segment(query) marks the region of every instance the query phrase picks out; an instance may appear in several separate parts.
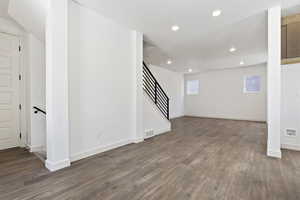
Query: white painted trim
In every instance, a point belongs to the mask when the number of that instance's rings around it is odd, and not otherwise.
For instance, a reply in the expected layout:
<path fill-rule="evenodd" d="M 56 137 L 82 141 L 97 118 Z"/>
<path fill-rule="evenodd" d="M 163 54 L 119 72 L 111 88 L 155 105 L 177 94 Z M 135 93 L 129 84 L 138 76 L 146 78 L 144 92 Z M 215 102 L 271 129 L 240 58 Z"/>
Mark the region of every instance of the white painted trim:
<path fill-rule="evenodd" d="M 298 151 L 300 151 L 300 145 L 286 144 L 281 144 L 281 148 L 284 149 Z"/>
<path fill-rule="evenodd" d="M 56 162 L 52 162 L 48 160 L 47 159 L 45 165 L 47 169 L 48 169 L 52 172 L 68 167 L 72 164 L 71 163 L 69 159 L 65 159 L 67 160 L 63 160 Z"/>
<path fill-rule="evenodd" d="M 267 123 L 267 121 L 263 120 L 250 119 L 244 118 L 245 119 L 239 118 L 240 119 L 236 118 L 233 118 L 219 117 L 206 116 L 190 115 L 185 115 L 185 117 L 191 117 L 200 118 L 215 119 L 221 119 L 228 120 L 241 121 L 245 121 L 256 122 Z"/>
<path fill-rule="evenodd" d="M 281 150 L 277 151 L 276 151 L 269 149 L 268 148 L 267 155 L 270 157 L 279 158 L 283 157 L 282 156 Z"/>
<path fill-rule="evenodd" d="M 89 150 L 75 154 L 76 155 L 71 155 L 71 162 L 72 162 L 95 155 L 101 153 L 117 148 L 123 146 L 133 143 L 137 143 L 139 141 L 137 140 L 126 140 L 124 141 L 116 142 L 116 143 L 103 146 L 98 146 L 100 147 L 93 148 Z"/>
<path fill-rule="evenodd" d="M 21 46 L 21 50 L 19 53 L 19 61 L 20 59 L 19 66 L 19 74 L 21 75 L 21 79 L 19 82 L 19 102 L 22 106 L 22 108 L 19 112 L 19 116 L 20 122 L 19 121 L 20 127 L 20 131 L 22 135 L 22 138 L 20 142 L 20 147 L 24 147 L 29 144 L 28 138 L 28 134 L 31 134 L 28 129 L 27 124 L 31 119 L 27 119 L 26 116 L 27 113 L 30 108 L 28 108 L 27 100 L 26 95 L 31 91 L 27 89 L 27 83 L 26 81 L 28 77 L 27 78 L 27 73 L 30 73 L 30 70 L 27 68 L 29 67 L 27 62 L 28 60 L 28 43 L 27 39 L 24 38 L 24 36 L 20 36 L 19 39 L 19 45 Z"/>
<path fill-rule="evenodd" d="M 154 133 L 152 136 L 147 136 L 149 137 L 145 136 L 144 135 L 144 139 L 147 139 L 160 135 L 171 131 L 171 125 L 170 123 L 170 127 L 162 129 L 161 129 L 154 131 L 153 129 Z M 146 129 L 145 134 L 147 131 Z"/>
<path fill-rule="evenodd" d="M 179 114 L 181 115 L 174 116 L 170 118 L 170 120 L 180 118 L 186 116 L 183 114 Z"/>
<path fill-rule="evenodd" d="M 158 135 L 166 133 L 171 131 L 171 127 L 169 127 L 167 128 L 161 129 L 156 131 L 155 134 L 156 135 Z"/>
<path fill-rule="evenodd" d="M 39 152 L 46 151 L 45 147 L 40 145 L 41 146 L 28 146 L 29 150 L 29 151 L 33 153 L 34 152 Z"/>
<path fill-rule="evenodd" d="M 143 142 L 144 140 L 144 138 L 136 138 L 138 139 L 134 139 L 132 142 L 136 144 L 139 143 Z"/>

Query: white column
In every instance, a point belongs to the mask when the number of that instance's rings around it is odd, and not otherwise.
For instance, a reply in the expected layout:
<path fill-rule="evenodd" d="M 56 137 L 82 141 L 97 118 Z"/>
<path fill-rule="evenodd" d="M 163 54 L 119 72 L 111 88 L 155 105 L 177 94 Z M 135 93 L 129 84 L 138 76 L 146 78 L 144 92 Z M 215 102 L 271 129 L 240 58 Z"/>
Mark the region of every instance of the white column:
<path fill-rule="evenodd" d="M 135 69 L 135 73 L 134 75 L 136 76 L 135 83 L 134 83 L 136 88 L 135 99 L 136 100 L 135 105 L 135 133 L 133 137 L 133 142 L 138 143 L 144 141 L 144 137 L 143 118 L 143 81 L 142 77 L 143 71 L 143 34 L 136 31 L 133 31 L 134 50 L 135 52 L 134 57 Z"/>
<path fill-rule="evenodd" d="M 68 0 L 48 0 L 49 5 L 48 5 L 46 25 L 46 99 L 47 121 L 47 154 L 46 167 L 51 171 L 55 171 L 65 167 L 70 166 L 69 143 L 69 127 L 68 104 L 68 42 Z"/>
<path fill-rule="evenodd" d="M 279 6 L 268 9 L 268 65 L 267 69 L 268 91 L 268 97 L 267 101 L 268 105 L 268 144 L 267 155 L 273 157 L 281 158 L 280 135 L 281 111 L 281 7 Z"/>

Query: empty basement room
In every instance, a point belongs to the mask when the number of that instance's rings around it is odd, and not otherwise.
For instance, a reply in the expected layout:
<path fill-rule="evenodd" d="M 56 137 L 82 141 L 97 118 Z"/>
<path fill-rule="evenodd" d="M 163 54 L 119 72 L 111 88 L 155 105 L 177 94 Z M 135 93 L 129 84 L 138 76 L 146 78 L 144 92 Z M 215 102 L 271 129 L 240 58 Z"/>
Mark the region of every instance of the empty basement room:
<path fill-rule="evenodd" d="M 0 200 L 202 200 L 300 200 L 300 0 L 253 0 L 249 1 L 231 0 L 174 1 L 168 0 L 25 0 L 0 0 Z"/>

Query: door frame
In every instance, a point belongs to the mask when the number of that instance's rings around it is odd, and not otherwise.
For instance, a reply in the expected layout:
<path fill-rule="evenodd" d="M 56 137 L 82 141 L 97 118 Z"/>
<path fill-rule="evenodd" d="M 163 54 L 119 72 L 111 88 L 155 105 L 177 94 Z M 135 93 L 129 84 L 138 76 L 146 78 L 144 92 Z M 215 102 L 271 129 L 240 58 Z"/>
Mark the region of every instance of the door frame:
<path fill-rule="evenodd" d="M 21 76 L 21 80 L 19 80 L 19 102 L 22 106 L 21 110 L 19 110 L 19 130 L 21 133 L 22 138 L 18 141 L 20 142 L 19 146 L 21 147 L 25 147 L 28 149 L 30 138 L 29 139 L 30 133 L 31 109 L 28 105 L 30 105 L 31 99 L 30 89 L 30 85 L 27 80 L 27 76 L 28 78 L 30 73 L 30 68 L 28 64 L 29 55 L 28 52 L 28 46 L 27 46 L 25 34 L 17 36 L 19 40 L 19 46 L 21 47 L 21 51 L 19 51 L 19 75 Z"/>
<path fill-rule="evenodd" d="M 27 49 L 25 43 L 25 38 L 23 34 L 19 35 L 5 31 L 0 31 L 0 33 L 13 37 L 14 37 L 18 40 L 19 46 L 20 48 L 18 53 L 19 65 L 17 70 L 19 75 L 22 78 L 18 80 L 17 95 L 17 105 L 21 105 L 21 109 L 18 108 L 17 117 L 17 126 L 18 136 L 20 133 L 21 137 L 18 137 L 18 147 L 26 147 L 27 149 L 28 143 L 28 136 L 26 114 L 27 107 L 26 96 L 26 92 L 30 92 L 25 90 L 27 86 L 26 77 L 26 69 L 29 67 L 26 67 L 26 61 L 28 58 Z"/>

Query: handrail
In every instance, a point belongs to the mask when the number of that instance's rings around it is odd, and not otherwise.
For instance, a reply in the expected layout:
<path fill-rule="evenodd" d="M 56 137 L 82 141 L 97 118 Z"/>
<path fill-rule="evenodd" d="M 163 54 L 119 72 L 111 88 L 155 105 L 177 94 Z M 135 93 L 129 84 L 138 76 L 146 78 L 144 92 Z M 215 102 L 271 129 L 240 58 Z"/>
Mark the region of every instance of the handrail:
<path fill-rule="evenodd" d="M 153 102 L 155 103 L 158 108 L 167 119 L 169 120 L 169 98 L 156 79 L 150 70 L 147 66 L 145 62 L 143 62 L 143 87 L 145 91 Z"/>
<path fill-rule="evenodd" d="M 162 91 L 165 96 L 165 98 L 166 96 L 169 101 L 169 98 L 166 93 L 165 93 L 160 85 L 152 73 L 144 61 L 143 63 L 144 65 L 146 70 L 148 71 L 146 72 L 149 72 L 151 77 L 154 79 L 158 86 Z"/>
<path fill-rule="evenodd" d="M 34 112 L 36 115 L 39 111 L 40 112 L 46 115 L 46 111 L 43 110 L 35 106 L 32 108 L 35 109 Z"/>

